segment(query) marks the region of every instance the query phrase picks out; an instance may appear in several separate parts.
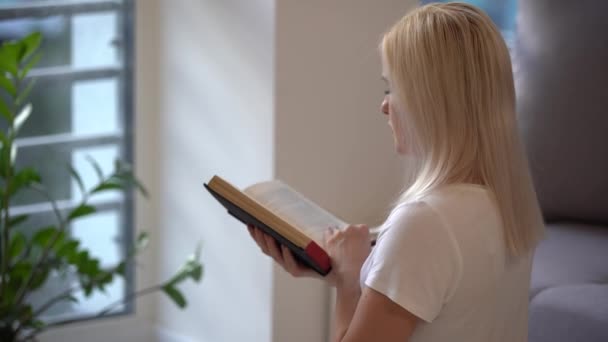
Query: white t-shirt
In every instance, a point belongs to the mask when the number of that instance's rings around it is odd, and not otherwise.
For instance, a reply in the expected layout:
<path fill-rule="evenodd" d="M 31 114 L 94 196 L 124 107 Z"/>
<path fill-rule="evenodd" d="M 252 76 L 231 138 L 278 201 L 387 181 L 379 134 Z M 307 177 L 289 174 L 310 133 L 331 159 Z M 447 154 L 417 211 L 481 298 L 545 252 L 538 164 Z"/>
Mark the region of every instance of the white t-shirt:
<path fill-rule="evenodd" d="M 367 286 L 385 295 L 393 301 L 421 319 L 411 337 L 410 342 L 516 342 L 527 341 L 528 300 L 531 266 L 531 256 L 507 260 L 507 252 L 503 241 L 502 224 L 491 192 L 480 186 L 468 184 L 454 184 L 437 189 L 416 202 L 398 205 L 390 214 L 383 226 L 384 230 L 361 270 L 361 286 Z"/>

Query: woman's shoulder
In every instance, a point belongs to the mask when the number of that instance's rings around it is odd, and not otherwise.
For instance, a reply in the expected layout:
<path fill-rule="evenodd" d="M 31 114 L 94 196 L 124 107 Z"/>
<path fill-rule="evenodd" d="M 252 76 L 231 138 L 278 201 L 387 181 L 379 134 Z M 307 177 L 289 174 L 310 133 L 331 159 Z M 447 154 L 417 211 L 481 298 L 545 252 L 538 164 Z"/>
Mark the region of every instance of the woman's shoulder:
<path fill-rule="evenodd" d="M 464 209 L 468 207 L 474 207 L 492 202 L 492 193 L 490 189 L 484 186 L 476 184 L 459 183 L 445 185 L 432 189 L 409 200 L 404 201 L 396 205 L 391 212 L 391 216 L 404 216 L 408 218 L 422 217 L 432 215 L 437 215 L 442 216 L 443 212 L 447 210 L 455 210 Z"/>
<path fill-rule="evenodd" d="M 423 199 L 419 199 L 411 201 L 405 201 L 398 204 L 394 207 L 382 226 L 379 238 L 380 240 L 387 235 L 392 236 L 392 239 L 399 238 L 404 238 L 409 235 L 416 234 L 416 232 L 423 229 L 429 231 L 441 228 L 443 224 L 440 216 L 436 209 L 431 206 L 428 202 Z"/>
<path fill-rule="evenodd" d="M 455 217 L 470 216 L 477 216 L 481 213 L 489 214 L 495 211 L 491 191 L 482 185 L 458 183 L 441 186 L 411 200 L 401 202 L 395 206 L 384 223 L 382 232 L 393 230 L 393 235 L 402 232 L 423 229 L 438 232 L 444 231 L 453 224 Z"/>
<path fill-rule="evenodd" d="M 449 216 L 455 213 L 463 214 L 471 211 L 476 212 L 480 210 L 488 211 L 495 206 L 493 192 L 487 187 L 482 185 L 465 183 L 456 183 L 442 186 L 432 190 L 417 200 L 423 202 L 435 211 L 439 216 Z"/>

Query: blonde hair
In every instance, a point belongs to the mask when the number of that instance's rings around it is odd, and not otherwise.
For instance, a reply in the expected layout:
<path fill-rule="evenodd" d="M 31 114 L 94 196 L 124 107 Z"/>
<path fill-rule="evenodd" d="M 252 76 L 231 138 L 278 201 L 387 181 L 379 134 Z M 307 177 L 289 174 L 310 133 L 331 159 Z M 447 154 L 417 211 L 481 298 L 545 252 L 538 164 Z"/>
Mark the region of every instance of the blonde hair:
<path fill-rule="evenodd" d="M 392 91 L 401 110 L 397 111 L 398 126 L 418 161 L 414 181 L 403 193 L 399 202 L 410 201 L 440 186 L 453 183 L 471 183 L 484 185 L 493 193 L 503 222 L 505 245 L 511 256 L 520 256 L 532 251 L 543 235 L 544 226 L 524 151 L 517 131 L 514 82 L 509 52 L 500 33 L 486 14 L 474 6 L 463 3 L 428 4 L 415 9 L 400 20 L 384 35 L 381 46 L 392 84 Z"/>

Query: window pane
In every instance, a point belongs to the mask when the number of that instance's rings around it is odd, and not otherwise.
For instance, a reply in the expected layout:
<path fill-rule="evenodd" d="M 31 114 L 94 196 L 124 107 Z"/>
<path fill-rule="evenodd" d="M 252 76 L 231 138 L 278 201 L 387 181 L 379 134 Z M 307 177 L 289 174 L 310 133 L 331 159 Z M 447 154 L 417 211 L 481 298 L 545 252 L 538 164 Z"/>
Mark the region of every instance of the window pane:
<path fill-rule="evenodd" d="M 109 78 L 86 81 L 70 82 L 66 80 L 40 79 L 34 87 L 30 99 L 33 106 L 33 111 L 31 117 L 24 125 L 19 133 L 19 137 L 29 137 L 68 133 L 76 135 L 101 134 L 115 134 L 122 131 L 121 119 L 118 103 L 119 82 L 117 78 Z M 0 119 L 0 129 L 6 131 L 7 123 Z"/>
<path fill-rule="evenodd" d="M 103 170 L 105 175 L 109 174 L 113 169 L 114 161 L 119 156 L 120 150 L 118 146 L 114 145 L 102 146 L 91 148 L 75 148 L 65 145 L 43 145 L 19 149 L 17 160 L 18 167 L 30 166 L 36 168 L 41 174 L 43 183 L 55 200 L 69 200 L 75 202 L 79 200 L 80 196 L 79 189 L 76 182 L 72 180 L 68 171 L 68 165 L 72 165 L 80 173 L 85 185 L 89 189 L 99 181 L 97 175 L 91 164 L 86 160 L 86 156 L 90 156 L 99 163 Z M 23 191 L 16 196 L 12 205 L 24 205 L 45 202 L 44 198 L 37 193 L 30 191 Z M 118 199 L 119 193 L 107 192 L 94 197 L 96 199 Z"/>
<path fill-rule="evenodd" d="M 71 100 L 72 94 L 72 87 L 69 83 L 49 80 L 47 81 L 39 81 L 33 88 L 29 101 L 33 106 L 33 110 L 31 116 L 25 123 L 19 133 L 19 137 L 27 137 L 70 132 L 72 125 Z M 3 119 L 0 123 L 0 129 L 6 131 L 7 124 Z"/>
<path fill-rule="evenodd" d="M 116 79 L 103 79 L 98 80 L 75 83 L 72 88 L 72 92 L 71 119 L 72 123 L 71 132 L 77 135 L 115 133 L 120 132 L 117 98 L 117 83 Z"/>
<path fill-rule="evenodd" d="M 113 43 L 116 38 L 117 20 L 117 15 L 111 11 L 106 13 L 82 15 L 74 16 L 71 23 L 73 28 L 72 41 L 72 67 L 94 67 L 114 65 L 118 62 L 116 50 L 113 46 Z"/>

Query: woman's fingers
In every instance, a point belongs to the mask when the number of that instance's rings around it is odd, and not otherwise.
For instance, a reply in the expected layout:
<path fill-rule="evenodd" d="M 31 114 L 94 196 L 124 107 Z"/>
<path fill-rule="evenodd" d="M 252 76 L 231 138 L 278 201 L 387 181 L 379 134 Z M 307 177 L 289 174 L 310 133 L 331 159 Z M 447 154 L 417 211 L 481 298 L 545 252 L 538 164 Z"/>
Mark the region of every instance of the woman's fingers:
<path fill-rule="evenodd" d="M 284 262 L 284 267 L 286 271 L 295 277 L 306 277 L 321 278 L 321 276 L 315 272 L 299 264 L 295 258 L 292 252 L 285 246 L 281 246 L 281 249 Z"/>
<path fill-rule="evenodd" d="M 307 277 L 322 278 L 317 273 L 299 264 L 290 250 L 283 245 L 279 245 L 273 237 L 265 233 L 261 230 L 253 226 L 247 225 L 249 232 L 260 248 L 263 253 L 271 257 L 288 273 L 295 277 Z"/>
<path fill-rule="evenodd" d="M 267 245 L 266 241 L 264 237 L 264 233 L 259 229 L 254 229 L 254 231 L 255 239 L 258 245 L 261 249 L 264 254 L 269 255 L 269 249 Z"/>
<path fill-rule="evenodd" d="M 297 277 L 301 276 L 302 271 L 300 266 L 295 259 L 291 252 L 287 247 L 283 246 L 281 246 L 282 257 L 284 261 L 284 266 L 287 272 L 291 274 L 292 276 Z"/>
<path fill-rule="evenodd" d="M 256 237 L 255 239 L 261 247 L 265 254 L 271 257 L 292 276 L 297 277 L 305 276 L 308 271 L 298 264 L 290 250 L 283 245 L 278 245 L 274 239 L 274 238 L 258 229 L 254 229 L 253 233 Z"/>
<path fill-rule="evenodd" d="M 252 226 L 248 225 L 248 229 L 251 235 L 263 252 L 265 254 L 271 257 L 281 264 L 283 261 L 282 254 L 276 242 L 273 237 L 256 228 Z"/>
<path fill-rule="evenodd" d="M 283 260 L 281 252 L 279 249 L 278 245 L 274 239 L 274 238 L 269 235 L 265 234 L 264 235 L 264 239 L 265 239 L 269 254 L 275 261 L 282 265 L 283 264 Z"/>

